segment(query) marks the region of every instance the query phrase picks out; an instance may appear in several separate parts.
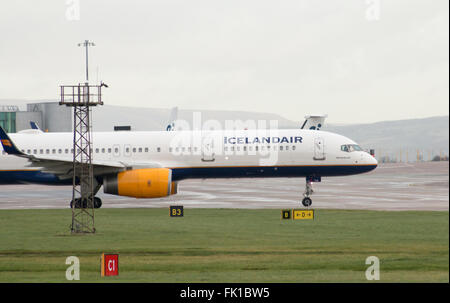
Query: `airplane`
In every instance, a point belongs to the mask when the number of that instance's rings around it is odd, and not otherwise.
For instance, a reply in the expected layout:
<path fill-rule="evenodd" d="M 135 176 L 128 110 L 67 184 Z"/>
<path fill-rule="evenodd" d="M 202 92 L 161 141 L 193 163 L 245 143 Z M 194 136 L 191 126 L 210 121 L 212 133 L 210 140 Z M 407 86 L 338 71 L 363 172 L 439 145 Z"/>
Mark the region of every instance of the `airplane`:
<path fill-rule="evenodd" d="M 157 198 L 166 197 L 177 193 L 178 182 L 188 179 L 231 178 L 306 177 L 306 185 L 302 201 L 303 206 L 311 207 L 312 183 L 321 181 L 321 177 L 356 175 L 374 170 L 378 164 L 375 158 L 350 139 L 338 134 L 320 130 L 316 128 L 302 129 L 277 129 L 272 133 L 266 130 L 204 130 L 150 131 L 92 132 L 93 144 L 94 197 L 103 185 L 103 193 L 138 198 Z M 3 148 L 0 160 L 0 184 L 21 183 L 57 184 L 63 185 L 72 184 L 73 154 L 73 133 L 49 133 L 40 131 L 8 134 L 0 126 L 0 138 Z M 8 165 L 2 158 L 13 158 L 20 159 L 19 168 Z M 95 196 L 94 207 L 99 208 L 103 204 L 99 198 Z M 315 117 L 315 122 L 307 122 L 303 124 L 323 123 L 323 119 Z M 75 207 L 82 207 L 79 201 L 75 201 Z"/>

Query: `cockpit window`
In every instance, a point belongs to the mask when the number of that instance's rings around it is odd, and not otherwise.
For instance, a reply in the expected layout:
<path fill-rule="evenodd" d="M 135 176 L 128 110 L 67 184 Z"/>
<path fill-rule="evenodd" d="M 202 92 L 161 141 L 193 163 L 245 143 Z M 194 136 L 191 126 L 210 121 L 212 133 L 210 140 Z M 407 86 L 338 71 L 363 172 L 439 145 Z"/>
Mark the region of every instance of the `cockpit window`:
<path fill-rule="evenodd" d="M 348 144 L 346 145 L 341 145 L 341 151 L 348 152 L 358 151 L 362 151 L 362 149 L 359 145 L 353 144 Z"/>

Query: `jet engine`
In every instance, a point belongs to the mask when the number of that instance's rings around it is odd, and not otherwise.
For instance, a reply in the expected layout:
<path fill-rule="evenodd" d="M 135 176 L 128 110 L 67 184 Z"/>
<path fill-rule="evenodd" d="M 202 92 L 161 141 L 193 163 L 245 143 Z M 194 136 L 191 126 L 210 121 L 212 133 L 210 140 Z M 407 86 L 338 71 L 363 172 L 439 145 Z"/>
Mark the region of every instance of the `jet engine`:
<path fill-rule="evenodd" d="M 172 182 L 172 170 L 167 168 L 149 168 L 147 169 L 137 169 L 124 171 L 116 174 L 107 176 L 103 178 L 104 193 L 139 198 L 156 198 L 165 197 L 177 193 L 177 182 Z"/>

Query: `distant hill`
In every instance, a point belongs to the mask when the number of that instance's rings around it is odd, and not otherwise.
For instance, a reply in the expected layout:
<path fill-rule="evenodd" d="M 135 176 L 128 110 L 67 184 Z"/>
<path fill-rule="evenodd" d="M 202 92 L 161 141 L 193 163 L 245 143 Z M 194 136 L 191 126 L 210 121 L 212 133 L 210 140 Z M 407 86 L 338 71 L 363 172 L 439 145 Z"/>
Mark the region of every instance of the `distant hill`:
<path fill-rule="evenodd" d="M 342 126 L 332 125 L 326 125 L 325 130 L 338 133 L 348 137 L 357 142 L 362 146 L 366 148 L 374 148 L 384 154 L 388 154 L 392 156 L 399 156 L 401 151 L 404 158 L 407 152 L 410 160 L 416 159 L 417 151 L 424 153 L 424 159 L 428 159 L 429 154 L 438 155 L 441 151 L 448 156 L 449 148 L 449 116 L 438 116 L 429 118 L 391 121 L 387 121 L 368 124 L 358 124 Z"/>

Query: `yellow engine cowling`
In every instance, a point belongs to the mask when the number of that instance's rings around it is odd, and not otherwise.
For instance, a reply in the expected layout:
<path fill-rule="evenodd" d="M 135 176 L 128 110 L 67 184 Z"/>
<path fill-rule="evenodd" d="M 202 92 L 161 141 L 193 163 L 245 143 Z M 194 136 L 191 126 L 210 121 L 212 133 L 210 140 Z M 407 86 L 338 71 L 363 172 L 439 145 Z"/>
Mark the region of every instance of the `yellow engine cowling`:
<path fill-rule="evenodd" d="M 172 182 L 172 173 L 171 169 L 163 168 L 149 168 L 147 169 L 138 169 L 121 172 L 117 174 L 108 176 L 104 178 L 103 183 L 105 193 L 122 196 L 126 196 L 138 198 L 156 198 L 165 197 L 177 193 L 177 182 Z"/>

